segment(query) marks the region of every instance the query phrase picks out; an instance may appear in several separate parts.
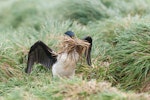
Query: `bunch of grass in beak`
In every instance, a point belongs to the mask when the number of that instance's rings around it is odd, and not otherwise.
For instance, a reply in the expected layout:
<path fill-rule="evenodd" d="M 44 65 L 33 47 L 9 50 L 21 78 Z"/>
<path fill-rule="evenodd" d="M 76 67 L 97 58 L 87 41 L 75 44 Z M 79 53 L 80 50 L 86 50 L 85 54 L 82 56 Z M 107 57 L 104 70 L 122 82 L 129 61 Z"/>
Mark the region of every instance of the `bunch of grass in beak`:
<path fill-rule="evenodd" d="M 87 55 L 88 52 L 87 52 L 90 45 L 89 43 L 84 40 L 83 40 L 76 38 L 71 38 L 67 36 L 66 36 L 60 41 L 62 41 L 60 45 L 60 53 L 67 52 L 69 54 L 75 51 L 79 54 L 80 58 L 82 55 L 83 54 L 85 54 L 86 57 Z"/>

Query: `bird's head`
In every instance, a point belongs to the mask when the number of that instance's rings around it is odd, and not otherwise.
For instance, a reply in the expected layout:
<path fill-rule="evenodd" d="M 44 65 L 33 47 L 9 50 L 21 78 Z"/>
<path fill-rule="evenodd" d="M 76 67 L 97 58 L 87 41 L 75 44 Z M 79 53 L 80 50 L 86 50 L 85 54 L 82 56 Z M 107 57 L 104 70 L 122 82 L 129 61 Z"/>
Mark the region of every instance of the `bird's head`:
<path fill-rule="evenodd" d="M 75 35 L 74 32 L 70 31 L 68 31 L 64 33 L 66 35 L 72 38 L 76 36 Z"/>

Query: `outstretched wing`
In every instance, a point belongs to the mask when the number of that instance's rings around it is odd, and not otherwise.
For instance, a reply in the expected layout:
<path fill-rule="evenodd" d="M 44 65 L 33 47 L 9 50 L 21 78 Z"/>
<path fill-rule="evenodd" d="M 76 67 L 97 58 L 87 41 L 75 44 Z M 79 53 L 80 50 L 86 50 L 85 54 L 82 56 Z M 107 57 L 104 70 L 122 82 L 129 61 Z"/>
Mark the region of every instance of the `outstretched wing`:
<path fill-rule="evenodd" d="M 28 55 L 27 68 L 25 70 L 26 73 L 30 73 L 32 69 L 32 65 L 33 66 L 35 62 L 38 63 L 42 64 L 42 65 L 47 67 L 48 68 L 49 68 L 58 60 L 56 59 L 57 55 L 53 53 L 52 49 L 51 49 L 41 41 L 36 42 L 32 47 L 31 47 Z"/>
<path fill-rule="evenodd" d="M 90 43 L 90 45 L 86 52 L 85 56 L 86 56 L 87 63 L 90 67 L 91 63 L 91 55 L 92 43 L 92 38 L 89 36 L 86 37 L 82 40 L 84 40 L 89 43 Z"/>

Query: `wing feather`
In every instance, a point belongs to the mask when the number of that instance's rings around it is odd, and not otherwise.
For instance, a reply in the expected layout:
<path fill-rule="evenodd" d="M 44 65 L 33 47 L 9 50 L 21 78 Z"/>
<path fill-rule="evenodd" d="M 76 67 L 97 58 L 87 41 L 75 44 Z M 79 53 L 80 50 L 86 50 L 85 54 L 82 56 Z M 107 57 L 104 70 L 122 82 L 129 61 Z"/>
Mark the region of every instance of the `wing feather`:
<path fill-rule="evenodd" d="M 87 63 L 90 67 L 91 63 L 91 55 L 92 43 L 92 38 L 89 36 L 86 37 L 82 40 L 84 40 L 89 43 L 90 43 L 90 45 L 86 52 L 85 56 L 86 56 Z"/>
<path fill-rule="evenodd" d="M 27 68 L 25 70 L 26 73 L 30 73 L 32 69 L 32 67 L 34 64 L 35 63 L 39 63 L 48 68 L 49 68 L 57 61 L 56 57 L 57 59 L 57 55 L 51 50 L 53 49 L 51 49 L 41 41 L 36 42 L 32 47 L 31 47 L 28 55 Z"/>

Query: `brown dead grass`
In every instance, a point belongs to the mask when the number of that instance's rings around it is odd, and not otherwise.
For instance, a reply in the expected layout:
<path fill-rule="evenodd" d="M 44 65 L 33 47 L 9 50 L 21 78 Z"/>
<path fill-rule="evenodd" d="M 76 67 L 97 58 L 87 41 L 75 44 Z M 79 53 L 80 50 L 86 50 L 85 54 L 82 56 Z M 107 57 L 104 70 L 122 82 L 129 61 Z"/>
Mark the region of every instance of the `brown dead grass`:
<path fill-rule="evenodd" d="M 80 57 L 82 54 L 86 54 L 87 56 L 87 51 L 90 45 L 89 43 L 80 39 L 76 38 L 71 38 L 67 36 L 66 36 L 60 40 L 63 42 L 61 42 L 60 47 L 60 52 L 59 50 L 60 53 L 65 51 L 66 52 L 70 53 L 74 51 L 75 50 L 79 53 Z"/>
<path fill-rule="evenodd" d="M 141 92 L 149 92 L 150 94 L 150 78 L 147 82 L 143 83 L 143 85 L 140 91 Z M 150 77 L 150 74 L 147 76 Z"/>
<path fill-rule="evenodd" d="M 150 81 L 149 84 L 148 82 L 142 90 L 142 92 L 150 92 Z"/>
<path fill-rule="evenodd" d="M 8 63 L 4 63 L 0 65 L 0 67 L 1 71 L 0 71 L 3 76 L 4 77 L 0 77 L 0 81 L 6 81 L 10 78 L 16 75 L 21 74 L 21 72 L 17 69 L 16 69 L 9 64 Z"/>
<path fill-rule="evenodd" d="M 126 98 L 128 100 L 136 100 L 137 98 L 141 100 L 141 99 L 144 100 L 149 100 L 150 96 L 150 94 L 143 93 L 142 95 L 142 93 L 138 94 L 134 93 L 127 93 L 119 91 L 117 88 L 111 86 L 111 83 L 105 82 L 97 82 L 96 80 L 93 80 L 89 81 L 82 81 L 81 83 L 77 84 L 64 84 L 59 86 L 60 90 L 55 96 L 57 97 L 58 96 L 63 95 L 64 99 L 65 100 L 79 100 L 87 98 L 91 95 L 97 95 L 95 94 L 106 92 L 116 94 L 122 98 Z"/>

